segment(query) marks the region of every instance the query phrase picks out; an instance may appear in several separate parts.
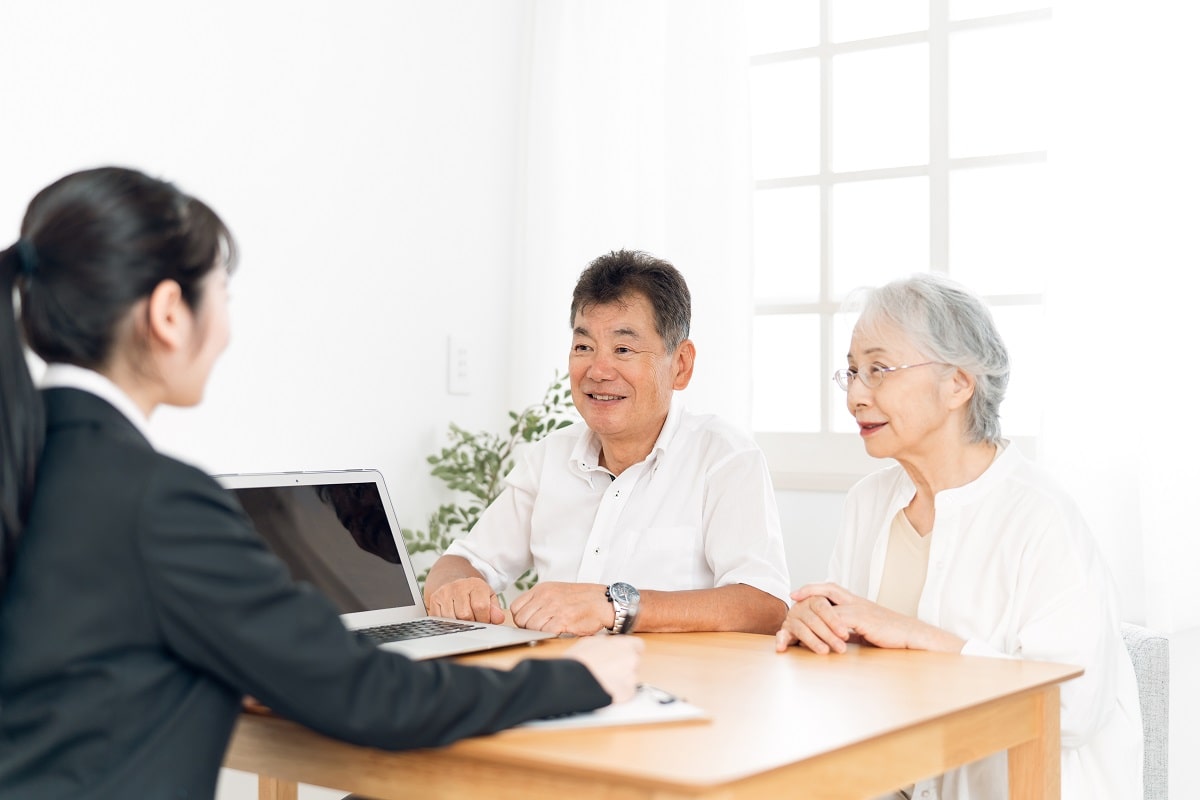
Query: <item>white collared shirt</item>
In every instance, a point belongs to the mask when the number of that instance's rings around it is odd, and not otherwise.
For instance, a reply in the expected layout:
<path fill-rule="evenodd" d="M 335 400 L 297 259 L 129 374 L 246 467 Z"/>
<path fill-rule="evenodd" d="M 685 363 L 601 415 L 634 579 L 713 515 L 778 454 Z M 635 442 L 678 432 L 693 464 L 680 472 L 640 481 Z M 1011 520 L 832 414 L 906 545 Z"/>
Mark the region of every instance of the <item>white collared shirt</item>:
<path fill-rule="evenodd" d="M 615 476 L 599 465 L 600 441 L 583 422 L 555 432 L 520 453 L 502 491 L 468 535 L 452 543 L 446 553 L 467 558 L 496 591 L 502 591 L 532 566 L 541 580 L 606 584 L 622 580 L 643 589 L 676 591 L 746 583 L 788 603 L 789 581 L 775 497 L 764 456 L 752 439 L 715 416 L 690 414 L 675 397 L 663 428 L 648 458 Z"/>
<path fill-rule="evenodd" d="M 95 371 L 68 364 L 56 363 L 47 366 L 40 383 L 41 389 L 58 388 L 73 388 L 90 393 L 104 400 L 113 406 L 127 418 L 148 441 L 152 441 L 150 436 L 147 419 L 131 398 L 119 387 L 105 376 Z"/>

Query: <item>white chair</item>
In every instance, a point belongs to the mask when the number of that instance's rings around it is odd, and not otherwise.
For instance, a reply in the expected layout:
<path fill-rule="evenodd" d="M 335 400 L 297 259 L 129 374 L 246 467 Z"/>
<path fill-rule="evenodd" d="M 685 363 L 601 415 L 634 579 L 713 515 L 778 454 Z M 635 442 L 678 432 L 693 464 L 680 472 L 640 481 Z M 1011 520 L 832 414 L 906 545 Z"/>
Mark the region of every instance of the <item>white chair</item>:
<path fill-rule="evenodd" d="M 1129 623 L 1122 623 L 1122 636 L 1132 660 L 1137 679 L 1144 732 L 1144 800 L 1167 800 L 1168 794 L 1167 768 L 1168 764 L 1169 641 L 1167 637 L 1143 627 Z"/>

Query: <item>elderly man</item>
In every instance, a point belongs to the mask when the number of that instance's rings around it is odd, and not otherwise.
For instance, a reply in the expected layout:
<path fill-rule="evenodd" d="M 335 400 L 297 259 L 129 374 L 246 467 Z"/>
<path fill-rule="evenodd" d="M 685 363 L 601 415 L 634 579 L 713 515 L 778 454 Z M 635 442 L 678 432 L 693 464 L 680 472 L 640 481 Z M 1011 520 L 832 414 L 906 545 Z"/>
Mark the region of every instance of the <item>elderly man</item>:
<path fill-rule="evenodd" d="M 573 401 L 585 421 L 557 431 L 525 450 L 506 479 L 507 486 L 468 535 L 454 542 L 430 570 L 425 589 L 430 614 L 462 619 L 498 622 L 504 618 L 496 595 L 532 565 L 540 581 L 511 604 L 512 620 L 521 627 L 575 634 L 708 630 L 777 632 L 787 610 L 788 578 L 776 504 L 764 457 L 750 438 L 716 417 L 690 414 L 673 394 L 689 385 L 696 349 L 690 339 L 690 291 L 673 265 L 638 251 L 616 251 L 594 260 L 575 286 L 571 310 L 573 331 L 569 370 Z"/>

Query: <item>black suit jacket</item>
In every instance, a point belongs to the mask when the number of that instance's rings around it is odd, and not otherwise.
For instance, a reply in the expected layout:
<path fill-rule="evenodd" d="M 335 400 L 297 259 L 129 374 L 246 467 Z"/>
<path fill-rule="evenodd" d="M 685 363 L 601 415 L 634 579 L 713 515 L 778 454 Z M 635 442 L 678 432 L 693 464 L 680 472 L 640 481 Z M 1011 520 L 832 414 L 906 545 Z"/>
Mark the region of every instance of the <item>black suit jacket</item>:
<path fill-rule="evenodd" d="M 210 798 L 243 694 L 250 694 L 284 715 L 336 738 L 388 749 L 438 745 L 469 735 L 499 730 L 530 718 L 605 705 L 610 699 L 583 666 L 573 661 L 529 660 L 509 672 L 466 668 L 449 662 L 416 662 L 380 650 L 345 629 L 332 606 L 308 587 L 293 583 L 281 563 L 265 549 L 232 496 L 204 473 L 154 451 L 132 424 L 104 400 L 77 389 L 46 390 L 47 436 L 33 505 L 0 609 L 0 798 Z"/>

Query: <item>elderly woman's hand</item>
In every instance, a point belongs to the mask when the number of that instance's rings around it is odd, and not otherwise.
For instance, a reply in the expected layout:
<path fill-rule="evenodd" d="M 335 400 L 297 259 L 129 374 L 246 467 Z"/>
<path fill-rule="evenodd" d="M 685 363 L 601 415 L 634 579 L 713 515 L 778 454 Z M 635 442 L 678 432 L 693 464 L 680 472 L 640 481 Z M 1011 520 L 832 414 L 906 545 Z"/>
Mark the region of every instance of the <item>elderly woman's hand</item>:
<path fill-rule="evenodd" d="M 958 653 L 966 642 L 950 633 L 867 600 L 833 583 L 805 585 L 790 595 L 795 602 L 776 637 L 777 650 L 781 652 L 794 643 L 798 643 L 817 653 L 846 652 L 845 643 L 855 637 L 882 648 L 931 650 Z"/>
<path fill-rule="evenodd" d="M 789 610 L 776 637 L 776 650 L 783 653 L 791 644 L 799 644 L 817 653 L 826 654 L 832 650 L 840 653 L 845 651 L 845 644 L 850 638 L 851 630 L 842 623 L 831 602 L 824 596 L 816 595 L 797 598 L 800 593 L 810 588 L 806 586 L 792 593 L 792 599 L 797 601 Z"/>

